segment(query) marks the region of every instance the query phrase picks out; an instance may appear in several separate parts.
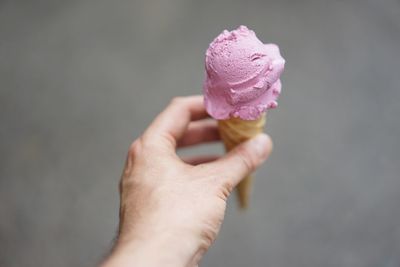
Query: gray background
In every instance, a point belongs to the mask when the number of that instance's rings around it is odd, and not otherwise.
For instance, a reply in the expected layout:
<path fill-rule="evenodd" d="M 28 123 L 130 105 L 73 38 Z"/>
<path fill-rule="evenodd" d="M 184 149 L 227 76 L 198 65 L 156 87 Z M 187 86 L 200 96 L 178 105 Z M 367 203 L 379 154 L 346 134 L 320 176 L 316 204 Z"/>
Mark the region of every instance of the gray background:
<path fill-rule="evenodd" d="M 400 2 L 395 0 L 375 1 L 228 1 L 112 1 L 98 0 L 76 1 L 0 1 L 0 266 L 94 266 L 109 249 L 116 230 L 118 207 L 117 185 L 128 146 L 173 96 L 200 94 L 203 77 L 203 56 L 209 42 L 225 28 L 232 29 L 243 23 L 255 30 L 261 40 L 279 44 L 288 64 L 283 76 L 283 90 L 279 108 L 269 113 L 267 131 L 274 138 L 275 150 L 269 161 L 258 172 L 251 208 L 243 214 L 238 211 L 232 197 L 220 236 L 203 260 L 202 266 L 352 266 L 400 267 Z M 187 153 L 222 152 L 221 146 L 207 146 Z"/>

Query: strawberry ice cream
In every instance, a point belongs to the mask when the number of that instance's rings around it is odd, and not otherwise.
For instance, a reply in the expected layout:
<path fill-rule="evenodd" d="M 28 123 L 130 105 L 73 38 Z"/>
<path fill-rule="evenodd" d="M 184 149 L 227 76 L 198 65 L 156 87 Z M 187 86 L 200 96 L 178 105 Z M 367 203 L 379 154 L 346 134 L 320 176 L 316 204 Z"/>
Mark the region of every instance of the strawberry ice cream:
<path fill-rule="evenodd" d="M 239 28 L 230 32 L 226 30 L 213 40 L 206 53 L 205 65 L 206 73 L 206 78 L 204 83 L 203 90 L 207 112 L 214 118 L 218 120 L 225 120 L 233 117 L 245 120 L 254 120 L 260 117 L 266 110 L 277 106 L 277 99 L 281 91 L 281 87 L 280 76 L 284 68 L 285 61 L 280 54 L 278 46 L 274 44 L 263 44 L 256 36 L 254 31 L 250 30 L 245 26 L 240 26 Z"/>

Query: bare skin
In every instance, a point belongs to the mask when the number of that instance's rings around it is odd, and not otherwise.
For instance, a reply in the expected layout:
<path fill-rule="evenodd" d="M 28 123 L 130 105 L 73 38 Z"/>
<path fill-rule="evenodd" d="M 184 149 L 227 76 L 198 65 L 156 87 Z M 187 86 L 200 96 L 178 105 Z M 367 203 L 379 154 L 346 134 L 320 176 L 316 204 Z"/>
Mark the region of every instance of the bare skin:
<path fill-rule="evenodd" d="M 238 183 L 249 173 L 255 170 L 269 155 L 272 149 L 271 139 L 265 134 L 260 134 L 256 137 L 242 144 L 227 154 L 221 157 L 210 155 L 189 159 L 181 159 L 176 153 L 177 148 L 209 142 L 220 141 L 216 122 L 208 118 L 201 96 L 174 98 L 166 109 L 158 115 L 142 136 L 133 142 L 129 150 L 120 185 L 120 217 L 119 232 L 115 246 L 111 254 L 101 266 L 106 267 L 143 266 L 151 267 L 156 266 L 197 266 L 201 258 L 215 240 L 224 218 L 227 198 Z"/>

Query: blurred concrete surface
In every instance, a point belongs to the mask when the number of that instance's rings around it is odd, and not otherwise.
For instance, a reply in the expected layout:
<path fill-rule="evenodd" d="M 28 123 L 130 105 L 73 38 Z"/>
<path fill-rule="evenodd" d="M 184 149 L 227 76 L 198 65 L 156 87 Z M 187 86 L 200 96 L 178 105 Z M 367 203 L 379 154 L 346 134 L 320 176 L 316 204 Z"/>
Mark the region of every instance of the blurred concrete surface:
<path fill-rule="evenodd" d="M 238 213 L 234 197 L 230 201 L 225 222 L 218 240 L 206 255 L 201 266 L 240 266 L 312 266 L 389 267 L 400 266 L 400 10 L 400 2 L 395 0 L 369 1 L 183 1 L 127 1 L 88 0 L 84 1 L 3 1 L 0 7 L 0 266 L 10 267 L 33 266 L 94 266 L 108 250 L 116 231 L 118 207 L 117 185 L 128 146 L 173 96 L 200 94 L 203 77 L 203 56 L 209 42 L 225 28 L 232 29 L 243 23 L 255 30 L 262 41 L 278 43 L 287 62 L 279 108 L 269 113 L 267 131 L 274 138 L 275 148 L 272 157 L 258 172 L 251 207 L 246 213 Z M 223 152 L 221 146 L 205 146 L 185 153 Z"/>

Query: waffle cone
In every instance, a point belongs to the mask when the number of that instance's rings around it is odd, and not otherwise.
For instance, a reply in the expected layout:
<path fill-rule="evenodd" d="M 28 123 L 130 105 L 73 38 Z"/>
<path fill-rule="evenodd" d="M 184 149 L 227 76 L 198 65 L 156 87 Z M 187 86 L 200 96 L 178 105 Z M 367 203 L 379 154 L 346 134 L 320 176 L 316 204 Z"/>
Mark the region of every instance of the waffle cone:
<path fill-rule="evenodd" d="M 229 151 L 241 143 L 255 136 L 263 131 L 264 126 L 266 122 L 266 112 L 261 117 L 256 120 L 244 120 L 237 118 L 233 118 L 226 120 L 222 120 L 218 121 L 218 127 L 221 138 L 224 143 L 226 151 Z M 253 176 L 249 175 L 241 181 L 237 187 L 237 192 L 239 204 L 241 208 L 247 208 L 249 202 L 252 186 L 252 177 Z"/>

